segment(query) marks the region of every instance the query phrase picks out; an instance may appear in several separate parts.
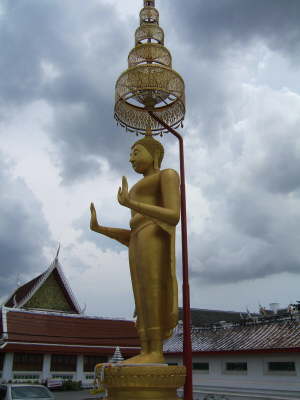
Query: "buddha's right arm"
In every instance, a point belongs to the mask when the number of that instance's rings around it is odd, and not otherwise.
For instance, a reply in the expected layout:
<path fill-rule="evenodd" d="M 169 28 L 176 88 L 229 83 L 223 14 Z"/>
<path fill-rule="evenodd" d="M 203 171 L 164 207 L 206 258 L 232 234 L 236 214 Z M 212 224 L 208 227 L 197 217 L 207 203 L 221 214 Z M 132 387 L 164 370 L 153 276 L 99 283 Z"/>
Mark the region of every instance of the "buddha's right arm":
<path fill-rule="evenodd" d="M 112 239 L 116 240 L 122 244 L 128 247 L 129 245 L 131 231 L 126 229 L 114 228 L 97 225 L 92 227 L 91 226 L 91 230 L 104 235 Z"/>

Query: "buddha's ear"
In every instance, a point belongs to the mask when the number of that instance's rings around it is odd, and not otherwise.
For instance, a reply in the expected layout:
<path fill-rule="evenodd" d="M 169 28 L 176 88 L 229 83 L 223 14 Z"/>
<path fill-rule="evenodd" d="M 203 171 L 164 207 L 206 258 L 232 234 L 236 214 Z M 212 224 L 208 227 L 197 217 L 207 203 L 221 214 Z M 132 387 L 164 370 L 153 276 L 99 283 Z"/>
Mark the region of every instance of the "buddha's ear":
<path fill-rule="evenodd" d="M 159 170 L 160 169 L 159 164 L 159 151 L 155 150 L 153 159 L 154 161 L 153 165 L 155 170 Z"/>

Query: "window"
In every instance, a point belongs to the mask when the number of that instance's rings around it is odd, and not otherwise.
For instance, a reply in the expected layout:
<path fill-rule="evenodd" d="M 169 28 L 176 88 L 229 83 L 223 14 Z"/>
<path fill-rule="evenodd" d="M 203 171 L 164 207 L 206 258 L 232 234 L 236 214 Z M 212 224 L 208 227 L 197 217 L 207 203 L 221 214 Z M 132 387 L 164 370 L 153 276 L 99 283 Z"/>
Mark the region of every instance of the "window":
<path fill-rule="evenodd" d="M 19 353 L 14 353 L 13 362 L 13 370 L 16 371 L 42 371 L 43 361 L 43 355 L 41 354 Z"/>
<path fill-rule="evenodd" d="M 3 369 L 4 359 L 4 355 L 2 352 L 0 355 L 0 371 L 4 370 Z"/>
<path fill-rule="evenodd" d="M 67 372 L 76 371 L 76 361 L 77 359 L 76 355 L 52 355 L 51 358 L 51 371 L 65 371 Z"/>
<path fill-rule="evenodd" d="M 209 363 L 207 362 L 195 362 L 197 363 L 193 363 L 193 370 L 204 371 L 209 371 Z"/>
<path fill-rule="evenodd" d="M 247 363 L 245 362 L 226 362 L 226 371 L 231 372 L 246 372 L 247 370 Z"/>
<path fill-rule="evenodd" d="M 291 361 L 271 361 L 273 362 L 268 362 L 268 371 L 273 372 L 293 372 L 296 370 L 295 366 L 295 362 Z"/>
<path fill-rule="evenodd" d="M 107 362 L 107 357 L 106 357 L 87 355 L 88 356 L 84 356 L 84 371 L 87 372 L 93 372 L 96 364 L 103 363 Z"/>

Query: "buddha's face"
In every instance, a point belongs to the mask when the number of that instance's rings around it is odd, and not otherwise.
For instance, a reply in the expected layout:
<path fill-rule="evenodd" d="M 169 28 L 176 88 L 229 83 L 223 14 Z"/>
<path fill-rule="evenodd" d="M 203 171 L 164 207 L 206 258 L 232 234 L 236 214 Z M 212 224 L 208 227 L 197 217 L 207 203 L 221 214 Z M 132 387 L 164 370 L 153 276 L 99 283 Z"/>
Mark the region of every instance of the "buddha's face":
<path fill-rule="evenodd" d="M 130 163 L 131 163 L 134 170 L 138 173 L 144 174 L 145 173 L 151 168 L 153 167 L 153 158 L 146 148 L 140 144 L 136 144 L 132 149 L 130 155 Z"/>

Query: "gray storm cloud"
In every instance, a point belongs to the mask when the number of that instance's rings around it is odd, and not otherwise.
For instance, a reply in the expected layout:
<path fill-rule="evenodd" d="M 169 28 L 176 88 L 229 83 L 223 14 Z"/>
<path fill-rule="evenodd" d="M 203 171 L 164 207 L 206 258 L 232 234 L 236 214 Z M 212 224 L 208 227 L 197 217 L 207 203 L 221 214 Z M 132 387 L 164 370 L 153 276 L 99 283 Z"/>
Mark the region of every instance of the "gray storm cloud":
<path fill-rule="evenodd" d="M 166 14 L 176 25 L 175 31 L 178 37 L 186 41 L 188 46 L 192 46 L 197 55 L 204 58 L 226 56 L 230 55 L 230 49 L 234 49 L 236 46 L 242 50 L 254 41 L 261 40 L 276 51 L 282 51 L 290 57 L 299 61 L 300 51 L 300 33 L 299 26 L 300 4 L 298 0 L 290 0 L 284 3 L 280 0 L 254 0 L 250 1 L 228 0 L 192 1 L 186 2 L 175 0 L 171 2 L 162 2 L 161 7 L 165 10 Z"/>
<path fill-rule="evenodd" d="M 300 236 L 299 204 L 300 194 L 299 94 L 298 83 L 288 80 L 289 67 L 299 69 L 300 31 L 300 2 L 296 0 L 255 0 L 251 1 L 229 0 L 156 1 L 162 15 L 161 24 L 166 33 L 166 46 L 173 52 L 175 69 L 184 77 L 187 89 L 187 120 L 185 129 L 187 178 L 189 184 L 201 189 L 201 195 L 209 206 L 210 214 L 205 220 L 195 198 L 195 208 L 188 212 L 204 226 L 201 233 L 190 232 L 190 245 L 192 277 L 208 282 L 228 283 L 264 277 L 282 272 L 299 273 L 300 257 L 298 249 Z M 79 0 L 57 1 L 5 1 L 4 11 L 1 16 L 0 33 L 1 58 L 0 62 L 1 82 L 0 101 L 18 110 L 19 105 L 41 99 L 49 104 L 53 112 L 53 121 L 47 132 L 55 147 L 57 164 L 64 184 L 82 184 L 88 178 L 101 173 L 101 159 L 107 160 L 110 166 L 120 171 L 128 164 L 128 149 L 134 139 L 117 128 L 113 120 L 113 89 L 116 78 L 126 67 L 126 57 L 133 44 L 134 29 L 138 23 L 138 10 L 143 2 L 137 1 L 136 19 L 122 20 L 114 8 L 94 0 L 83 5 Z M 275 65 L 268 65 L 266 75 L 273 73 L 273 83 L 280 74 L 280 87 L 273 90 L 266 81 L 259 81 L 260 65 L 269 63 L 259 55 L 267 49 L 269 57 L 282 57 L 287 63 L 284 71 Z M 27 257 L 38 252 L 26 242 L 24 235 L 24 245 L 15 253 Z M 74 226 L 84 231 L 86 222 L 79 219 Z M 94 242 L 89 233 L 84 233 L 81 238 Z M 110 243 L 103 242 L 103 248 L 115 249 Z"/>
<path fill-rule="evenodd" d="M 234 132 L 234 126 L 228 128 L 228 132 L 218 144 L 216 149 L 208 153 L 211 157 L 204 164 L 210 179 L 207 183 L 199 181 L 203 194 L 211 208 L 202 233 L 202 235 L 191 234 L 192 276 L 211 283 L 237 282 L 242 280 L 255 279 L 285 272 L 300 274 L 300 254 L 299 250 L 300 230 L 300 183 L 299 174 L 300 160 L 299 141 L 300 114 L 296 112 L 300 106 L 300 98 L 289 93 L 281 93 L 261 88 L 254 90 L 252 105 L 248 104 L 246 110 L 239 114 L 241 128 Z M 257 115 L 256 107 L 263 112 Z M 292 115 L 287 114 L 289 109 L 293 110 Z M 239 140 L 239 145 L 235 146 L 235 140 Z"/>
<path fill-rule="evenodd" d="M 64 184 L 82 179 L 100 172 L 100 163 L 98 157 L 107 158 L 115 169 L 121 166 L 128 157 L 121 149 L 125 146 L 129 147 L 130 140 L 127 135 L 120 134 L 113 117 L 114 83 L 119 73 L 126 68 L 127 53 L 133 41 L 133 32 L 126 34 L 127 24 L 120 20 L 113 7 L 93 1 L 83 6 L 81 1 L 43 1 L 31 0 L 27 2 L 6 2 L 1 20 L 0 35 L 0 43 L 2 50 L 0 65 L 1 77 L 1 99 L 7 105 L 17 106 L 39 99 L 46 101 L 53 109 L 53 122 L 48 132 L 54 143 L 58 154 L 57 158 Z M 118 141 L 113 139 L 118 136 Z"/>
<path fill-rule="evenodd" d="M 300 4 L 297 0 L 284 3 L 275 0 L 243 2 L 235 0 L 175 2 L 164 2 L 161 6 L 175 37 L 172 43 L 179 42 L 179 51 L 184 55 L 179 59 L 178 70 L 186 70 L 187 95 L 192 135 L 186 140 L 192 150 L 187 165 L 190 183 L 201 188 L 202 195 L 210 207 L 210 216 L 201 223 L 201 209 L 198 213 L 200 222 L 203 226 L 201 234 L 191 233 L 190 246 L 192 277 L 208 283 L 228 283 L 260 278 L 284 272 L 300 274 L 300 254 L 298 250 L 300 232 L 299 127 L 299 88 L 297 80 L 292 83 L 287 74 L 299 65 L 300 43 Z M 266 48 L 270 57 L 286 60 L 291 69 L 282 70 L 275 64 L 267 70 L 266 74 L 277 74 L 277 80 L 259 82 L 258 77 L 267 62 L 261 54 L 266 54 Z M 273 91 L 267 85 L 272 84 L 281 91 Z M 197 161 L 206 151 L 207 155 L 203 162 Z M 194 219 L 197 212 L 191 210 Z"/>
<path fill-rule="evenodd" d="M 3 154 L 0 153 L 0 184 L 1 188 L 0 199 L 0 244 L 1 264 L 0 297 L 7 294 L 15 288 L 18 280 L 31 279 L 32 275 L 40 273 L 46 268 L 49 261 L 44 258 L 42 254 L 42 250 L 44 246 L 51 246 L 52 242 L 50 236 L 49 230 L 41 209 L 41 205 L 21 178 L 15 178 L 11 175 L 9 165 L 3 161 Z"/>

